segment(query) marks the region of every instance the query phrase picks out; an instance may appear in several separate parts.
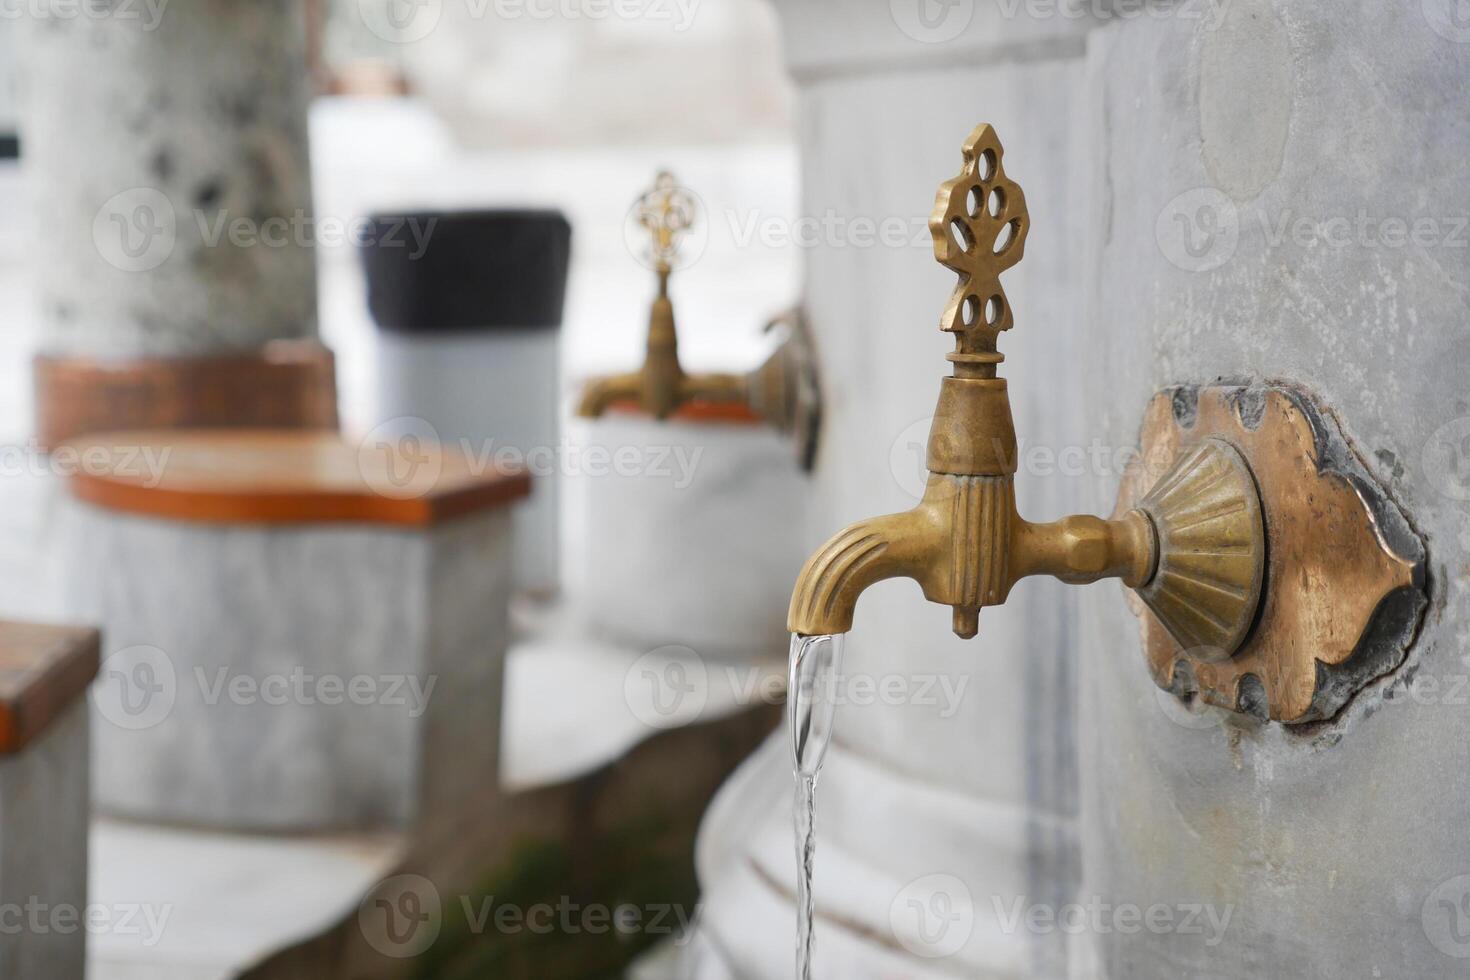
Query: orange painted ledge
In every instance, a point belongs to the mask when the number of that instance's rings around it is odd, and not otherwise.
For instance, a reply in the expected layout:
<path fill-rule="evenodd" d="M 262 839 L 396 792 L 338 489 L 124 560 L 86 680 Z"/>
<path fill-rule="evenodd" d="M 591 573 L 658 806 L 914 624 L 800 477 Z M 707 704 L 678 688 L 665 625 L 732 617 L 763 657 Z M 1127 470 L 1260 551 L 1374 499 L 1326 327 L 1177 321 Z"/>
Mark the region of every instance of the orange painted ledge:
<path fill-rule="evenodd" d="M 338 424 L 334 358 L 330 350 L 313 341 L 276 340 L 255 351 L 224 355 L 137 358 L 125 360 L 97 360 L 83 357 L 38 355 L 33 360 L 33 386 L 39 442 L 47 447 L 109 430 L 170 428 L 265 427 L 336 431 Z"/>
<path fill-rule="evenodd" d="M 354 444 L 333 433 L 289 430 L 197 429 L 109 433 L 67 443 L 52 454 L 68 472 L 67 480 L 74 497 L 99 508 L 171 520 L 223 524 L 358 523 L 420 528 L 508 504 L 529 495 L 532 481 L 524 470 L 481 465 L 456 449 L 407 438 Z"/>
<path fill-rule="evenodd" d="M 12 755 L 24 749 L 37 738 L 71 705 L 84 697 L 99 667 L 100 637 L 95 629 L 40 625 L 0 621 L 0 755 Z"/>
<path fill-rule="evenodd" d="M 671 420 L 693 423 L 751 425 L 764 425 L 764 420 L 745 404 L 737 402 L 716 402 L 698 400 L 680 404 L 670 416 Z M 629 399 L 615 401 L 608 405 L 608 415 L 635 415 L 649 417 L 637 401 Z"/>

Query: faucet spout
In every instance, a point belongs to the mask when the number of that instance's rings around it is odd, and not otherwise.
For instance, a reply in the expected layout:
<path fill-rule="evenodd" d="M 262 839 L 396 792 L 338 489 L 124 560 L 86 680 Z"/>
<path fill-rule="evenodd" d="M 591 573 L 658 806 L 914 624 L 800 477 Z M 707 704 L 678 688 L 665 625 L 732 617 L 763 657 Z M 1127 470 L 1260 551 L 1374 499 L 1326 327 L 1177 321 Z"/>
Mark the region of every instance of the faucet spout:
<path fill-rule="evenodd" d="M 611 405 L 621 402 L 634 402 L 640 398 L 642 387 L 641 376 L 636 374 L 622 374 L 595 378 L 588 382 L 582 392 L 577 409 L 577 416 L 585 418 L 601 417 Z"/>
<path fill-rule="evenodd" d="M 902 577 L 913 578 L 926 590 L 937 569 L 932 558 L 943 545 L 948 529 L 943 515 L 927 501 L 912 510 L 854 523 L 834 536 L 808 559 L 800 574 L 789 608 L 788 627 L 792 632 L 804 635 L 826 635 L 851 631 L 856 605 L 861 594 L 879 581 Z"/>
<path fill-rule="evenodd" d="M 1151 521 L 1142 511 L 1131 511 L 1118 521 L 1077 514 L 1051 524 L 1031 524 L 1017 515 L 1012 475 L 977 476 L 931 473 L 922 502 L 910 511 L 859 522 L 841 531 L 809 558 L 798 579 L 789 609 L 788 628 L 801 636 L 850 632 L 858 599 L 873 583 L 902 576 L 916 581 L 928 600 L 953 607 L 953 632 L 967 640 L 977 634 L 980 609 L 1004 603 L 1017 580 L 1034 575 L 1050 575 L 1078 585 L 1116 576 L 1135 589 L 1151 580 L 1157 563 L 1157 542 Z"/>

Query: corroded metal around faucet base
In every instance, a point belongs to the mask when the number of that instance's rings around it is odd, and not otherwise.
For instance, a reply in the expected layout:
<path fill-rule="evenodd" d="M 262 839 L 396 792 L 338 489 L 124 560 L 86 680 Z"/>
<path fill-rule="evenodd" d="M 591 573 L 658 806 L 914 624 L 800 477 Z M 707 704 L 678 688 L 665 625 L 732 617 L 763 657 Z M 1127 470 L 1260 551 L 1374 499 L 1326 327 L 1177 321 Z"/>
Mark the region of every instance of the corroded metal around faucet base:
<path fill-rule="evenodd" d="M 1270 533 L 1265 553 L 1264 584 L 1253 629 L 1236 645 L 1194 627 L 1200 615 L 1229 602 L 1226 594 L 1246 576 L 1245 516 L 1217 503 L 1195 510 L 1201 520 L 1211 513 L 1235 526 L 1227 536 L 1237 544 L 1214 556 L 1201 553 L 1180 570 L 1190 583 L 1173 585 L 1181 597 L 1193 596 L 1192 610 L 1183 603 L 1161 604 L 1154 593 L 1159 583 L 1139 591 L 1148 608 L 1139 606 L 1146 660 L 1157 685 L 1181 697 L 1196 697 L 1217 707 L 1294 724 L 1332 718 L 1363 685 L 1401 665 L 1425 607 L 1425 549 L 1422 541 L 1348 444 L 1332 417 L 1299 388 L 1274 385 L 1249 388 L 1236 386 L 1180 387 L 1161 391 L 1148 406 L 1142 431 L 1142 452 L 1120 491 L 1119 512 L 1159 507 L 1160 488 L 1176 485 L 1164 472 L 1171 460 L 1193 460 L 1213 445 L 1228 444 L 1254 478 Z M 1165 501 L 1164 506 L 1177 515 L 1189 515 L 1190 507 Z M 1185 529 L 1187 534 L 1210 525 L 1201 522 Z"/>
<path fill-rule="evenodd" d="M 1144 453 L 1126 476 L 1113 521 L 1076 515 L 1051 524 L 1033 524 L 1018 516 L 1014 490 L 1016 439 L 996 340 L 1015 321 L 998 276 L 1020 258 L 1029 224 L 1021 191 L 1004 173 L 1001 146 L 989 126 L 981 126 L 966 140 L 962 173 L 941 187 L 930 225 L 938 260 L 959 275 L 940 327 L 956 336 L 952 377 L 943 378 L 927 451 L 930 476 L 924 498 L 913 511 L 853 524 L 812 556 L 801 573 L 790 607 L 789 628 L 804 635 L 849 631 L 860 594 L 874 582 L 893 577 L 914 578 L 927 598 L 952 607 L 955 633 L 974 636 L 981 607 L 1003 603 L 1017 580 L 1047 574 L 1072 584 L 1117 577 L 1136 592 L 1148 662 L 1156 684 L 1176 695 L 1288 724 L 1330 719 L 1361 689 L 1403 663 L 1427 602 L 1425 544 L 1345 440 L 1332 417 L 1303 392 L 1288 386 L 1177 388 L 1162 392 L 1150 404 L 1143 431 Z"/>

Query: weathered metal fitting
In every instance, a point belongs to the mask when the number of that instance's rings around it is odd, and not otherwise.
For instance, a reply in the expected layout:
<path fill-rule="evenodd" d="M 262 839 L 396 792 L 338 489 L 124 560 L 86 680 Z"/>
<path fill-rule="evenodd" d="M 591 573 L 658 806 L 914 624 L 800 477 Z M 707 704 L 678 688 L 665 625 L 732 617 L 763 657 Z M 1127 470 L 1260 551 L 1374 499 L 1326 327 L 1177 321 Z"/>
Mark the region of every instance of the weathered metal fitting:
<path fill-rule="evenodd" d="M 1018 540 L 1014 573 L 1017 579 L 1034 575 L 1048 575 L 1072 584 L 1085 584 L 1105 578 L 1120 578 L 1128 586 L 1136 588 L 1153 579 L 1158 561 L 1158 542 L 1152 522 L 1140 511 L 1130 511 L 1118 520 L 1108 520 L 1088 515 L 1073 515 L 1051 524 L 1033 524 L 1022 521 L 1016 532 Z"/>
<path fill-rule="evenodd" d="M 900 577 L 913 578 L 930 600 L 943 602 L 952 585 L 946 558 L 952 543 L 952 494 L 947 487 L 936 489 L 935 483 L 945 478 L 931 476 L 929 493 L 914 510 L 855 523 L 837 534 L 809 558 L 800 573 L 787 616 L 789 631 L 803 635 L 824 635 L 850 632 L 857 601 L 865 590 L 879 581 Z"/>
<path fill-rule="evenodd" d="M 935 473 L 930 478 L 924 502 L 943 512 L 948 529 L 947 538 L 948 552 L 931 556 L 940 573 L 930 578 L 931 587 L 925 589 L 926 598 L 954 608 L 953 628 L 957 635 L 968 639 L 977 633 L 979 613 L 983 607 L 1003 604 L 1013 581 L 1011 574 L 1012 531 L 1017 522 L 1013 479 L 1009 474 L 997 476 L 963 476 Z"/>
<path fill-rule="evenodd" d="M 1017 470 L 1017 444 L 1006 379 L 969 379 L 946 377 L 941 380 L 940 394 L 927 445 L 926 466 L 930 472 L 962 476 L 1012 476 Z"/>
<path fill-rule="evenodd" d="M 1222 439 L 1210 437 L 1182 455 L 1137 506 L 1147 515 L 1159 539 L 1159 565 L 1152 579 L 1136 590 L 1146 604 L 1185 649 L 1210 648 L 1232 654 L 1240 648 L 1251 626 L 1260 600 L 1266 557 L 1264 519 L 1253 475 L 1238 449 Z"/>
<path fill-rule="evenodd" d="M 1157 578 L 1139 591 L 1144 654 L 1159 687 L 1237 712 L 1249 712 L 1293 725 L 1333 717 L 1359 689 L 1402 664 L 1425 606 L 1425 546 L 1390 496 L 1364 467 L 1331 416 L 1302 390 L 1272 384 L 1254 388 L 1223 386 L 1166 389 L 1149 404 L 1142 431 L 1142 453 L 1120 491 L 1120 506 L 1145 509 L 1159 526 L 1162 554 Z"/>
<path fill-rule="evenodd" d="M 717 373 L 692 374 L 685 372 L 679 359 L 675 309 L 667 290 L 683 238 L 696 221 L 695 198 L 668 173 L 660 173 L 653 187 L 637 201 L 634 214 L 649 234 L 648 258 L 657 276 L 657 292 L 650 308 L 644 362 L 637 371 L 594 378 L 585 386 L 576 411 L 580 417 L 601 417 L 613 404 L 626 403 L 655 418 L 665 420 L 686 406 L 735 406 L 745 418 L 760 419 L 798 436 L 798 458 L 808 467 L 814 451 L 819 415 L 815 360 L 810 353 L 810 335 L 804 330 L 791 332 L 780 349 L 762 367 L 749 374 Z"/>

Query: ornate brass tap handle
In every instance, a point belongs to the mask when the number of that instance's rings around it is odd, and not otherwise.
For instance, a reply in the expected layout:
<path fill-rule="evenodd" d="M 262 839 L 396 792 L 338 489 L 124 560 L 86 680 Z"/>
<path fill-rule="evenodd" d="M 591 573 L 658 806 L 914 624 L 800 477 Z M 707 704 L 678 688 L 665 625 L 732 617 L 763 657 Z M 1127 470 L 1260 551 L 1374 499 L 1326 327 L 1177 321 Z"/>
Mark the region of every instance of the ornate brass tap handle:
<path fill-rule="evenodd" d="M 640 225 L 649 232 L 649 249 L 647 257 L 664 282 L 672 270 L 684 237 L 693 227 L 697 217 L 695 199 L 689 191 L 680 185 L 672 173 L 662 170 L 656 177 L 653 187 L 640 196 L 635 206 L 635 214 Z"/>
<path fill-rule="evenodd" d="M 999 333 L 1012 327 L 1015 319 L 999 275 L 1022 260 L 1030 222 L 1023 190 L 1004 173 L 1004 151 L 991 125 L 978 126 L 963 145 L 963 168 L 958 176 L 940 185 L 929 224 L 937 261 L 958 274 L 958 281 L 941 317 L 941 329 L 956 334 L 956 350 L 948 358 L 960 365 L 991 366 L 1004 359 L 996 353 Z"/>

